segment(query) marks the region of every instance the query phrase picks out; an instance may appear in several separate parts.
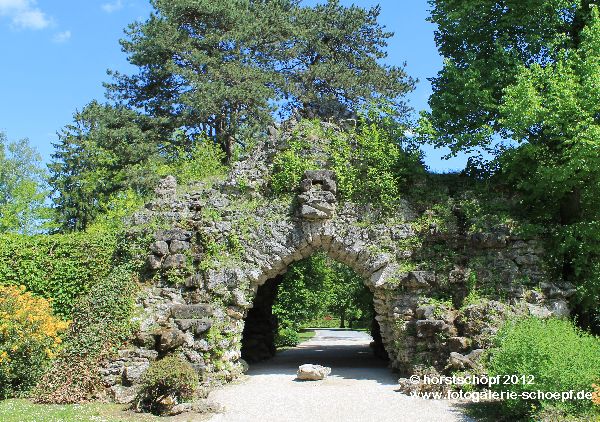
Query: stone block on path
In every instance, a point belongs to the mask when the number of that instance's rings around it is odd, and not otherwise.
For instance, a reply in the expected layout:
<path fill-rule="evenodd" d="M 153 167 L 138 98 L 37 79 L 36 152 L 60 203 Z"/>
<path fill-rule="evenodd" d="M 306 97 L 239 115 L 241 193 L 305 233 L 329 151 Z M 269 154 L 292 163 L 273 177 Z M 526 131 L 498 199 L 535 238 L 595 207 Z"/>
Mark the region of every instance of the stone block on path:
<path fill-rule="evenodd" d="M 331 368 L 319 365 L 309 364 L 304 364 L 299 367 L 297 374 L 297 380 L 304 380 L 313 381 L 325 379 L 331 372 Z"/>

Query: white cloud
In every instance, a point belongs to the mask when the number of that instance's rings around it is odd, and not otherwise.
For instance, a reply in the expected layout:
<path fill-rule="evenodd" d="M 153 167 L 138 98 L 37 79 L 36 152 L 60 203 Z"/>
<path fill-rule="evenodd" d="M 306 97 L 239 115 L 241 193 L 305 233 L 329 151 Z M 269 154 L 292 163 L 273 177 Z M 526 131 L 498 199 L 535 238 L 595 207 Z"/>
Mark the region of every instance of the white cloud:
<path fill-rule="evenodd" d="M 56 43 L 63 43 L 68 41 L 71 37 L 71 31 L 67 30 L 66 31 L 60 32 L 55 34 L 52 40 Z"/>
<path fill-rule="evenodd" d="M 43 29 L 49 26 L 51 22 L 44 12 L 37 7 L 35 0 L 0 0 L 0 16 L 5 16 L 11 19 L 12 23 L 15 27 L 26 29 L 32 29 L 36 30 Z"/>
<path fill-rule="evenodd" d="M 106 3 L 101 6 L 104 11 L 108 13 L 111 13 L 119 10 L 123 8 L 123 4 L 122 0 L 115 0 L 115 1 L 108 3 Z"/>

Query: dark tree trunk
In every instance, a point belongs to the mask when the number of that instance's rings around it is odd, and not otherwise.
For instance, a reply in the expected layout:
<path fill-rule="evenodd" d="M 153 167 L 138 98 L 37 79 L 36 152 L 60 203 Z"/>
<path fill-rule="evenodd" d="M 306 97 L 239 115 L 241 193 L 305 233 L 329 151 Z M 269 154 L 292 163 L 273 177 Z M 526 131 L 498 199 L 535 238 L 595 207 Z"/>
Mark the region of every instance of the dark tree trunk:
<path fill-rule="evenodd" d="M 225 156 L 226 164 L 230 164 L 231 162 L 232 157 L 233 153 L 233 141 L 232 137 L 227 135 L 225 138 Z"/>
<path fill-rule="evenodd" d="M 233 143 L 234 141 L 232 136 L 228 134 L 225 128 L 225 118 L 219 118 L 215 120 L 215 137 L 218 143 L 225 155 L 225 164 L 230 164 L 232 158 L 233 152 Z"/>
<path fill-rule="evenodd" d="M 353 328 L 353 324 L 355 320 L 354 318 L 350 318 L 348 321 L 348 328 L 351 329 Z"/>

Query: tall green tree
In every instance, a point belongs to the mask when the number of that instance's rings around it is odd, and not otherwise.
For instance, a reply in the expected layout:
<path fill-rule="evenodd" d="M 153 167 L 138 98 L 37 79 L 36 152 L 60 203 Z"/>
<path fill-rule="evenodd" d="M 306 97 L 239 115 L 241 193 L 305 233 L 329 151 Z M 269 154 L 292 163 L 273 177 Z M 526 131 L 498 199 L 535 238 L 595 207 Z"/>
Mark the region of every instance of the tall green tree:
<path fill-rule="evenodd" d="M 577 303 L 579 320 L 584 325 L 599 325 L 594 314 L 600 299 L 600 282 L 598 278 L 600 243 L 597 233 L 599 202 L 598 120 L 599 110 L 598 65 L 600 46 L 598 42 L 598 14 L 594 0 L 536 0 L 528 2 L 479 0 L 467 1 L 433 0 L 431 20 L 438 25 L 436 40 L 441 53 L 447 58 L 444 67 L 433 81 L 434 91 L 430 101 L 431 114 L 422 119 L 422 128 L 438 146 L 449 146 L 453 152 L 471 152 L 475 147 L 494 151 L 494 141 L 500 137 L 511 142 L 509 146 L 496 152 L 496 161 L 483 165 L 484 174 L 497 172 L 492 180 L 509 187 L 510 193 L 519 199 L 519 212 L 547 228 L 554 245 L 549 252 L 554 259 L 560 276 L 575 283 L 578 290 Z"/>
<path fill-rule="evenodd" d="M 228 160 L 232 158 L 234 145 L 250 135 L 262 131 L 272 120 L 275 109 L 305 108 L 310 107 L 316 109 L 325 104 L 356 110 L 375 99 L 388 101 L 396 111 L 404 111 L 403 95 L 412 89 L 413 82 L 401 68 L 383 65 L 379 60 L 385 57 L 386 42 L 392 35 L 378 23 L 379 8 L 343 7 L 335 0 L 313 7 L 302 6 L 298 0 L 227 0 L 216 2 L 209 0 L 152 0 L 154 10 L 148 21 L 131 24 L 121 45 L 130 62 L 140 70 L 136 75 L 126 75 L 113 72 L 114 81 L 107 86 L 110 97 L 131 107 L 141 109 L 150 116 L 167 118 L 173 129 L 183 129 L 191 141 L 201 133 L 220 144 Z"/>
<path fill-rule="evenodd" d="M 121 44 L 131 63 L 139 68 L 139 73 L 131 76 L 112 72 L 115 82 L 106 86 L 112 98 L 143 110 L 151 116 L 168 118 L 173 129 L 184 128 L 191 139 L 201 133 L 217 141 L 230 160 L 235 142 L 242 142 L 242 135 L 270 122 L 272 109 L 271 102 L 278 99 L 276 88 L 281 78 L 274 70 L 275 54 L 283 48 L 284 41 L 291 33 L 287 20 L 294 2 L 283 0 L 252 1 L 236 0 L 216 1 L 206 0 L 152 0 L 154 11 L 147 21 L 130 25 Z"/>
<path fill-rule="evenodd" d="M 6 135 L 0 131 L 0 232 L 10 232 L 26 234 L 32 234 L 44 229 L 50 216 L 50 211 L 46 203 L 48 193 L 48 186 L 46 180 L 46 172 L 42 166 L 41 157 L 30 145 L 28 140 L 24 139 L 14 142 L 8 142 Z"/>
<path fill-rule="evenodd" d="M 346 328 L 346 322 L 351 329 L 353 321 L 361 319 L 368 319 L 372 317 L 372 304 L 373 298 L 372 294 L 364 284 L 363 278 L 346 265 L 333 261 L 329 261 L 328 264 L 331 270 L 333 276 L 327 279 L 327 284 L 325 287 L 328 297 L 327 310 L 340 319 L 340 328 Z"/>
<path fill-rule="evenodd" d="M 329 279 L 334 276 L 332 270 L 328 264 L 328 258 L 323 254 L 315 254 L 309 258 L 292 264 L 279 286 L 276 300 L 273 306 L 273 312 L 278 317 L 280 327 L 298 330 L 303 323 L 322 317 L 328 303 L 328 293 L 325 288 L 330 284 Z"/>
<path fill-rule="evenodd" d="M 329 0 L 325 3 L 310 7 L 296 7 L 291 16 L 293 23 L 293 38 L 286 42 L 282 64 L 278 66 L 283 74 L 285 83 L 281 88 L 288 107 L 299 109 L 315 109 L 317 117 L 329 118 L 318 113 L 319 109 L 340 108 L 355 112 L 376 100 L 384 100 L 389 107 L 388 111 L 400 115 L 404 114 L 406 107 L 403 96 L 414 88 L 414 81 L 399 67 L 382 64 L 382 60 L 387 57 L 386 47 L 388 41 L 394 34 L 386 30 L 378 21 L 381 10 L 379 6 L 367 9 L 354 5 L 347 7 L 341 5 L 339 0 Z"/>
<path fill-rule="evenodd" d="M 430 101 L 432 112 L 421 120 L 423 132 L 429 134 L 437 146 L 449 146 L 453 152 L 469 152 L 478 147 L 496 152 L 496 160 L 482 165 L 483 175 L 496 174 L 491 180 L 509 190 L 509 194 L 519 199 L 518 213 L 546 227 L 554 244 L 550 252 L 561 277 L 576 283 L 578 290 L 577 304 L 579 320 L 584 325 L 593 326 L 600 290 L 597 265 L 600 240 L 597 235 L 598 217 L 598 138 L 598 81 L 600 77 L 597 64 L 599 57 L 597 0 L 552 0 L 512 1 L 472 0 L 466 1 L 432 0 L 431 21 L 437 24 L 436 40 L 441 53 L 446 57 L 444 68 L 433 81 L 434 92 Z M 504 148 L 494 151 L 494 141 L 499 137 L 511 142 Z"/>
<path fill-rule="evenodd" d="M 514 84 L 522 66 L 529 67 L 535 64 L 542 65 L 556 61 L 558 52 L 577 43 L 579 31 L 589 16 L 589 1 L 585 0 L 430 0 L 431 12 L 430 21 L 437 25 L 435 36 L 436 43 L 445 60 L 443 69 L 432 79 L 433 93 L 430 100 L 431 111 L 427 118 L 433 141 L 438 146 L 449 146 L 453 153 L 474 151 L 479 148 L 494 152 L 494 135 L 509 137 L 500 121 L 500 110 L 504 89 Z"/>
<path fill-rule="evenodd" d="M 278 295 L 273 307 L 274 314 L 278 316 L 281 328 L 287 328 L 298 329 L 304 323 L 316 320 L 326 315 L 333 315 L 339 318 L 341 328 L 345 328 L 347 324 L 358 319 L 369 319 L 372 315 L 372 294 L 364 284 L 363 279 L 350 268 L 333 260 L 323 253 L 317 253 L 308 258 L 293 264 L 285 275 L 278 289 Z"/>
<path fill-rule="evenodd" d="M 507 88 L 500 109 L 500 122 L 520 145 L 500 157 L 502 171 L 498 176 L 511 184 L 524 199 L 523 204 L 527 213 L 542 221 L 561 222 L 557 232 L 560 251 L 565 257 L 563 276 L 577 283 L 579 304 L 582 309 L 595 309 L 600 301 L 600 119 L 600 14 L 595 6 L 589 16 L 587 25 L 581 30 L 577 48 L 562 49 L 554 63 L 520 68 L 515 84 Z"/>
<path fill-rule="evenodd" d="M 157 176 L 155 169 L 161 158 L 161 151 L 168 151 L 174 147 L 163 139 L 160 128 L 153 119 L 126 108 L 100 104 L 94 101 L 89 104 L 80 112 L 75 113 L 74 122 L 61 130 L 50 165 L 50 183 L 54 192 L 53 198 L 58 220 L 64 230 L 82 230 L 88 227 L 100 213 L 106 210 L 114 196 L 129 190 L 140 195 L 147 193 L 156 185 Z"/>

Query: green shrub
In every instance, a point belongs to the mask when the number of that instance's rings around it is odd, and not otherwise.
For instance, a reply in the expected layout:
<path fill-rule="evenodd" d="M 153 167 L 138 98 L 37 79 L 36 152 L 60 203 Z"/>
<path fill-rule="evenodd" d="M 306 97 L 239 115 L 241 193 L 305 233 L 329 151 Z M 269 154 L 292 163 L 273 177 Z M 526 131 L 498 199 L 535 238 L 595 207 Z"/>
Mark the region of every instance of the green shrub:
<path fill-rule="evenodd" d="M 0 235 L 0 285 L 24 285 L 28 290 L 39 296 L 52 299 L 52 307 L 55 313 L 64 318 L 71 318 L 75 299 L 88 291 L 93 283 L 107 276 L 112 267 L 117 241 L 117 235 L 105 232 L 95 233 L 74 233 L 70 234 L 25 236 L 8 234 Z"/>
<path fill-rule="evenodd" d="M 289 149 L 278 154 L 275 158 L 273 166 L 273 172 L 270 183 L 273 190 L 276 194 L 294 192 L 299 185 L 303 175 L 306 170 L 316 169 L 316 165 L 309 159 L 301 155 L 302 144 L 296 143 L 292 143 Z"/>
<path fill-rule="evenodd" d="M 300 338 L 298 333 L 295 329 L 291 328 L 283 328 L 278 331 L 275 340 L 275 347 L 294 347 L 300 342 Z"/>
<path fill-rule="evenodd" d="M 319 163 L 326 159 L 337 177 L 338 193 L 342 200 L 376 204 L 386 211 L 392 211 L 401 197 L 401 187 L 410 185 L 409 178 L 424 174 L 424 170 L 419 153 L 409 148 L 403 148 L 402 144 L 405 139 L 402 125 L 377 121 L 365 116 L 361 121 L 357 128 L 347 131 L 339 131 L 330 127 L 324 127 L 320 121 L 302 121 L 287 148 L 275 157 L 271 185 L 276 194 L 295 192 L 305 170 L 323 167 Z M 318 143 L 319 148 L 314 147 Z"/>
<path fill-rule="evenodd" d="M 200 139 L 190 148 L 178 147 L 173 153 L 169 163 L 158 166 L 156 172 L 159 176 L 164 177 L 171 175 L 175 176 L 180 185 L 185 185 L 191 182 L 195 182 L 221 176 L 226 173 L 227 167 L 223 164 L 225 155 L 219 146 L 206 139 Z"/>
<path fill-rule="evenodd" d="M 489 359 L 486 365 L 490 376 L 501 376 L 510 375 L 525 376 L 525 381 L 533 376 L 534 383 L 519 383 L 495 386 L 496 391 L 512 391 L 520 396 L 515 400 L 507 400 L 502 403 L 507 413 L 516 417 L 531 415 L 541 408 L 552 407 L 561 408 L 570 413 L 583 413 L 591 411 L 593 405 L 591 399 L 566 401 L 525 399 L 520 394 L 543 392 L 593 391 L 592 385 L 600 379 L 600 339 L 578 329 L 569 320 L 550 319 L 546 320 L 531 317 L 524 319 L 507 322 L 499 332 L 495 340 L 495 347 L 490 350 Z"/>
<path fill-rule="evenodd" d="M 34 400 L 41 403 L 76 403 L 93 398 L 102 385 L 97 369 L 99 362 L 115 353 L 119 346 L 130 338 L 134 329 L 131 320 L 134 308 L 137 287 L 132 269 L 124 264 L 114 268 L 110 275 L 93 285 L 88 293 L 80 298 L 76 303 L 73 323 L 65 340 L 63 349 L 34 390 Z"/>
<path fill-rule="evenodd" d="M 123 232 L 126 228 L 127 219 L 144 206 L 148 201 L 148 197 L 130 188 L 131 189 L 117 191 L 111 195 L 102 206 L 101 210 L 87 227 L 85 232 L 91 235 L 101 235 L 106 232 L 117 233 Z"/>
<path fill-rule="evenodd" d="M 164 414 L 172 405 L 188 400 L 192 399 L 199 385 L 199 379 L 197 374 L 193 367 L 187 362 L 176 356 L 169 356 L 157 361 L 153 362 L 143 375 L 140 384 L 140 389 L 136 401 L 136 406 L 138 410 L 150 412 L 157 415 Z"/>
<path fill-rule="evenodd" d="M 45 299 L 36 297 L 25 291 L 25 287 L 5 286 L 0 286 L 0 398 L 2 399 L 26 393 L 36 384 L 48 364 L 61 345 L 61 339 L 60 335 L 70 324 L 55 317 L 52 313 L 49 301 Z"/>

